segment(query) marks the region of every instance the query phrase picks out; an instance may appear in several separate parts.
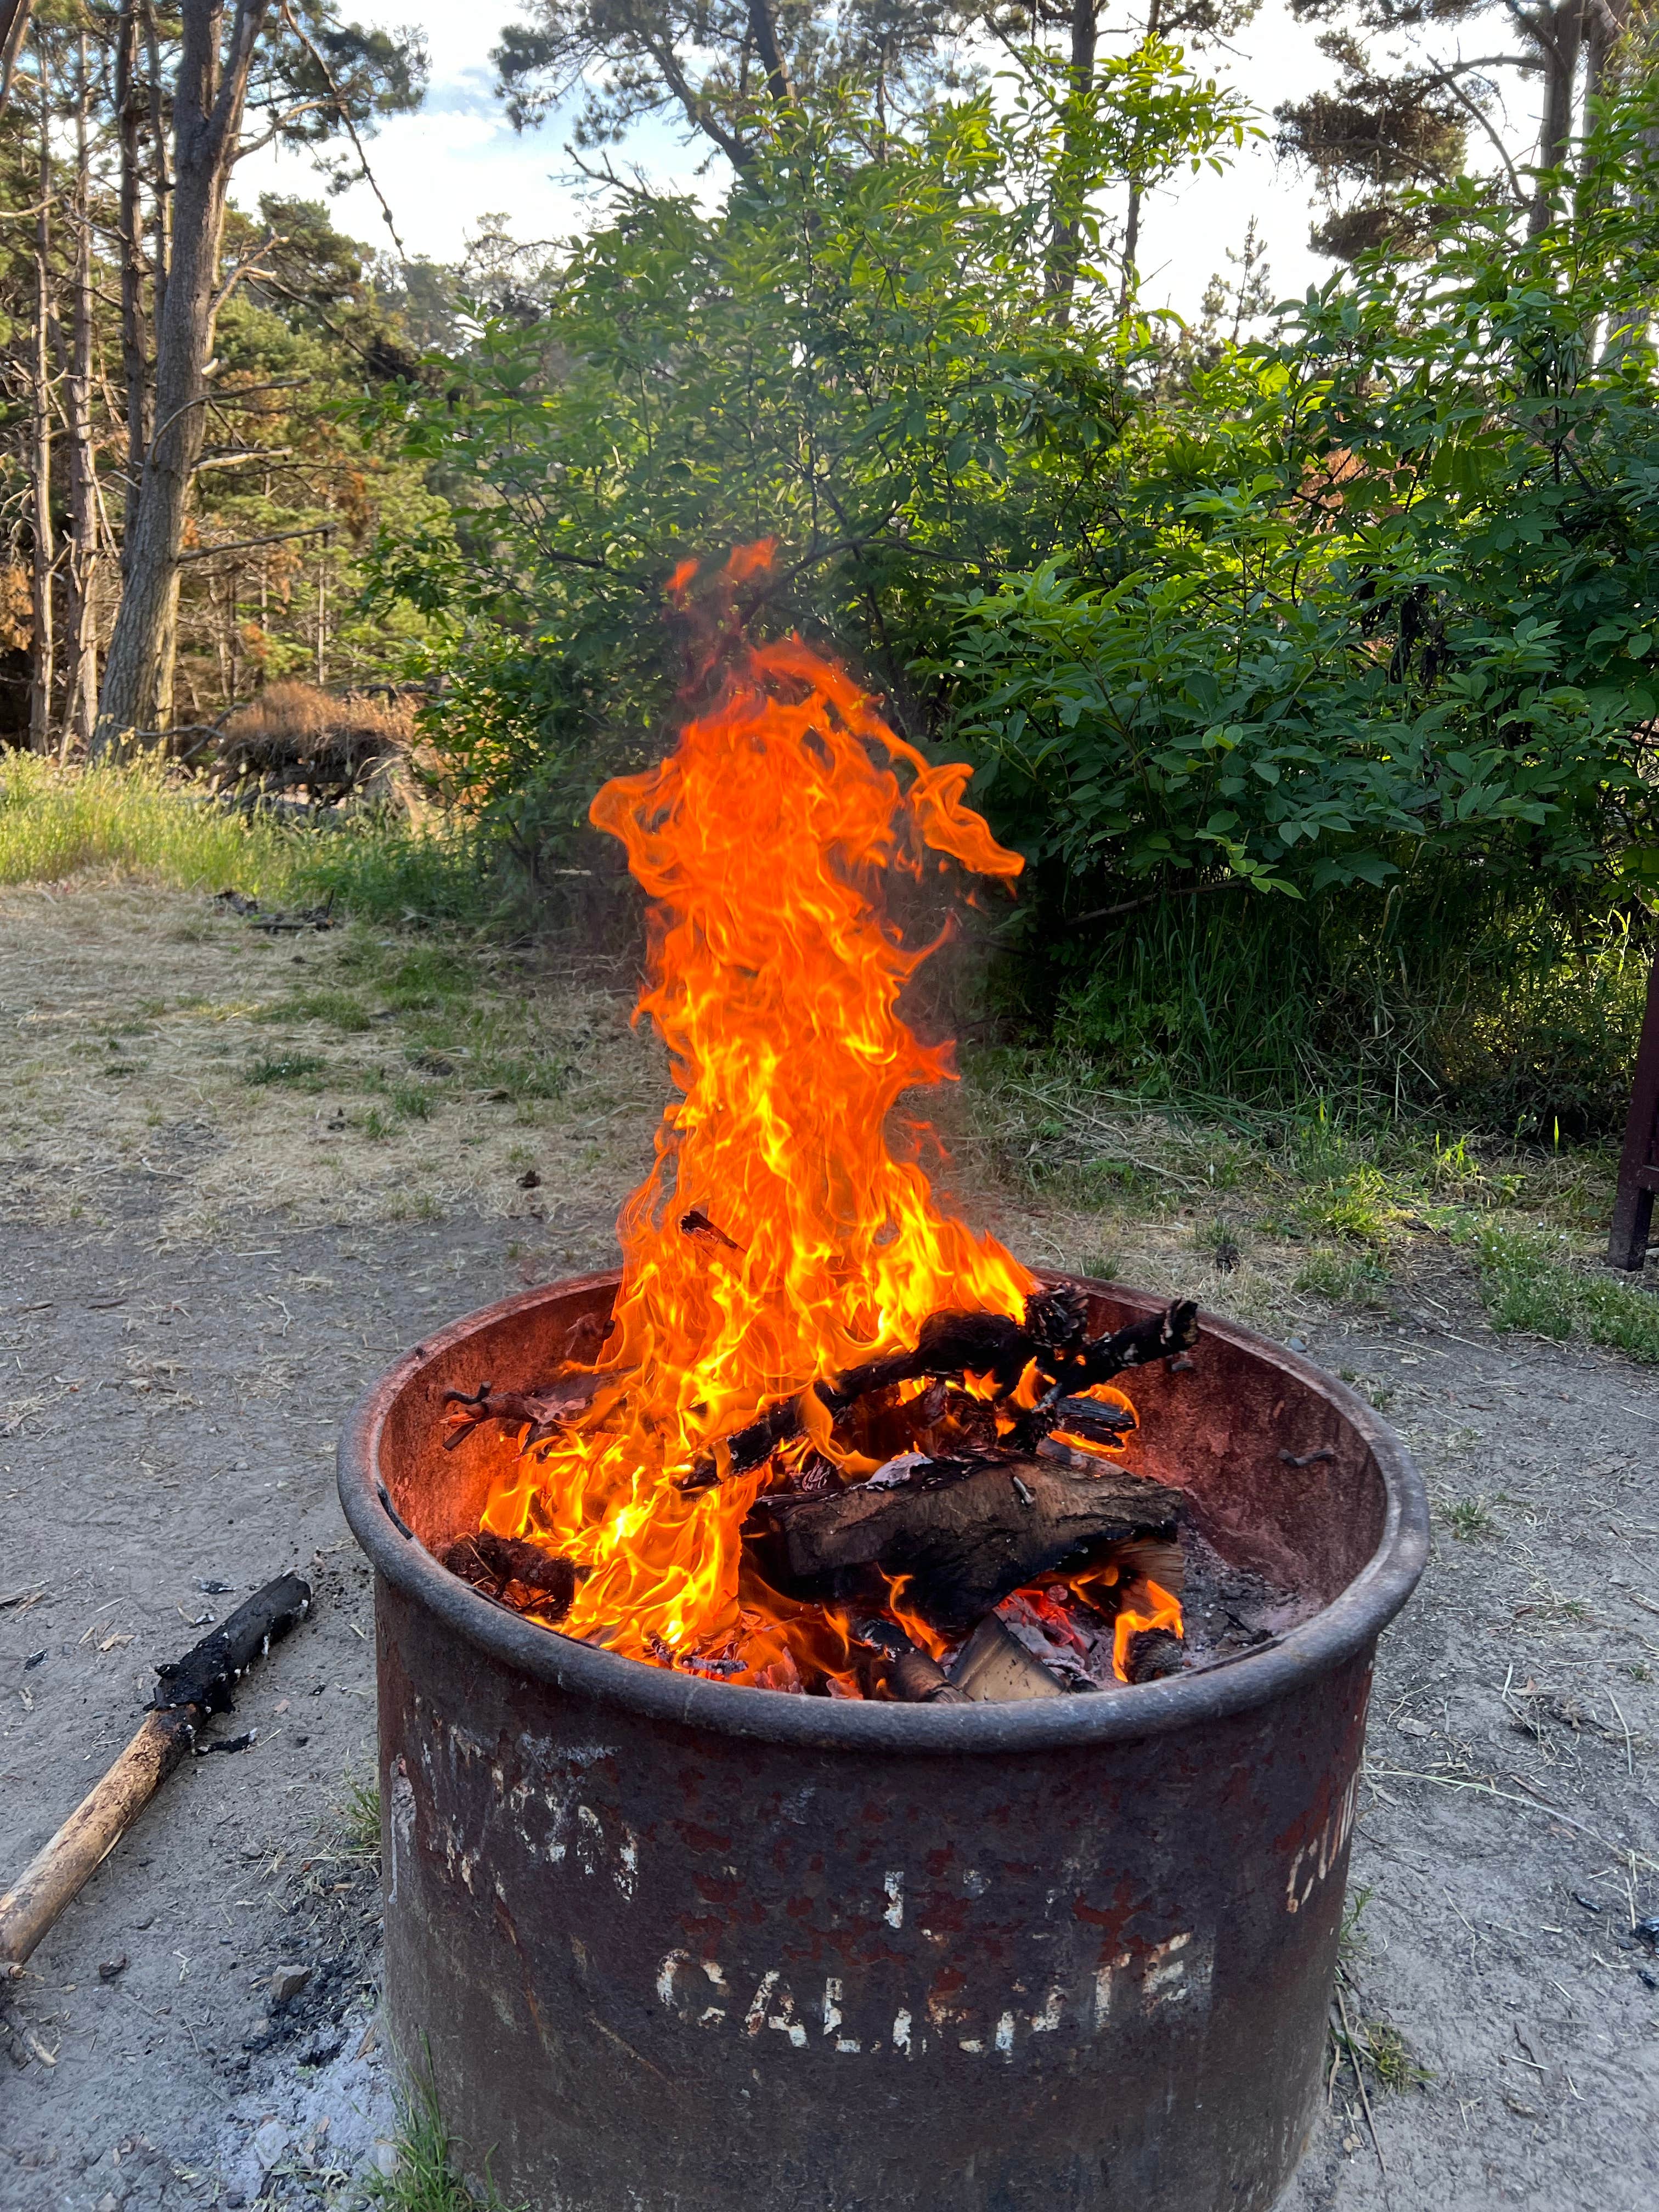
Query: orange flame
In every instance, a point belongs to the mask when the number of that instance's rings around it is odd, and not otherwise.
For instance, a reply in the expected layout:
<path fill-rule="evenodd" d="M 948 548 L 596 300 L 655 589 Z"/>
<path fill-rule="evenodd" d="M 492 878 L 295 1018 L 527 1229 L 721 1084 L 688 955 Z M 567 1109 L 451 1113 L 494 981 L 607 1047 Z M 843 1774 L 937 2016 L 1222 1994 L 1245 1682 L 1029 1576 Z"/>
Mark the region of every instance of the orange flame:
<path fill-rule="evenodd" d="M 1167 1630 L 1178 1636 L 1183 1633 L 1182 1610 L 1177 1599 L 1149 1577 L 1138 1577 L 1126 1595 L 1115 1621 L 1113 1670 L 1120 1680 L 1128 1681 L 1127 1662 L 1132 1639 L 1137 1635 L 1153 1629 Z"/>
<path fill-rule="evenodd" d="M 483 1525 L 511 1534 L 535 1522 L 540 1539 L 589 1569 L 562 1632 L 661 1665 L 743 1644 L 758 1614 L 739 1599 L 740 1527 L 766 1471 L 688 1496 L 677 1485 L 690 1468 L 761 1410 L 883 1350 L 913 1344 L 927 1315 L 945 1306 L 1019 1314 L 1034 1279 L 1000 1245 L 940 1212 L 915 1150 L 928 1132 L 913 1126 L 903 1158 L 889 1150 L 887 1120 L 904 1091 L 951 1079 L 951 1047 L 922 1045 L 898 1014 L 899 993 L 931 951 L 908 951 L 883 909 L 883 882 L 896 870 L 920 877 L 927 848 L 1010 882 L 1024 865 L 963 802 L 967 766 L 933 766 L 889 728 L 847 674 L 795 640 L 736 648 L 714 708 L 686 722 L 672 755 L 647 773 L 611 781 L 592 801 L 591 819 L 620 840 L 651 901 L 647 983 L 638 1003 L 667 1043 L 677 1091 L 659 1126 L 655 1167 L 619 1217 L 624 1271 L 601 1367 L 616 1378 L 580 1426 L 501 1471 Z M 733 556 L 726 577 L 746 578 L 770 556 L 748 548 Z M 769 1632 L 789 1642 L 787 1608 L 768 1607 Z M 835 1456 L 826 1423 L 813 1419 L 814 1443 Z"/>

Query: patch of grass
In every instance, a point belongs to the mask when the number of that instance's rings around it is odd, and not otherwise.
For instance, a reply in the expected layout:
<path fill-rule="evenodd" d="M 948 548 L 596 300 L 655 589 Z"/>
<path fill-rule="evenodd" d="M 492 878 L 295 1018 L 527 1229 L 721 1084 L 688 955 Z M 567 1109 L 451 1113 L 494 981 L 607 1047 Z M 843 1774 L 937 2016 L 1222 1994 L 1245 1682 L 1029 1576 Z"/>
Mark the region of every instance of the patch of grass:
<path fill-rule="evenodd" d="M 433 1111 L 433 1100 L 430 1093 L 418 1085 L 406 1084 L 394 1084 L 390 1088 L 389 1096 L 394 1109 L 406 1119 L 428 1120 Z"/>
<path fill-rule="evenodd" d="M 1417 2061 L 1401 2031 L 1389 2022 L 1368 2019 L 1361 2021 L 1355 2030 L 1354 2039 L 1377 2085 L 1384 2091 L 1395 2094 L 1412 2087 L 1428 2086 L 1437 2077 Z"/>
<path fill-rule="evenodd" d="M 263 1024 L 319 1021 L 343 1032 L 360 1033 L 371 1028 L 370 1018 L 359 1001 L 348 991 L 322 988 L 296 993 L 258 1008 L 253 1018 Z"/>
<path fill-rule="evenodd" d="M 1297 1201 L 1294 1212 L 1303 1228 L 1317 1236 L 1337 1237 L 1376 1248 L 1384 1247 L 1397 1232 L 1404 1211 L 1388 1177 L 1373 1164 L 1363 1163 L 1346 1173 L 1322 1183 Z"/>
<path fill-rule="evenodd" d="M 1370 1310 L 1387 1308 L 1391 1284 L 1388 1272 L 1371 1251 L 1344 1251 L 1334 1247 L 1318 1247 L 1309 1256 L 1293 1280 L 1293 1288 L 1299 1292 L 1310 1292 L 1338 1304 Z"/>
<path fill-rule="evenodd" d="M 348 1856 L 363 1864 L 379 1863 L 381 1840 L 380 1798 L 378 1780 L 365 1780 L 356 1775 L 348 1775 L 345 1796 L 337 1812 L 337 1824 L 341 1846 Z"/>
<path fill-rule="evenodd" d="M 1120 1279 L 1122 1269 L 1121 1256 L 1110 1249 L 1102 1249 L 1090 1251 L 1079 1255 L 1074 1264 L 1075 1273 L 1086 1278 L 1109 1282 Z"/>
<path fill-rule="evenodd" d="M 473 2193 L 454 2171 L 454 2143 L 443 2121 L 433 2087 L 422 2083 L 399 2106 L 393 2172 L 370 2178 L 368 2201 L 389 2212 L 507 2212 L 501 2198 L 491 2186 L 482 2198 Z"/>
<path fill-rule="evenodd" d="M 1441 1509 L 1441 1517 L 1459 1541 L 1474 1541 L 1498 1534 L 1499 1525 L 1484 1502 L 1474 1500 L 1458 1500 Z"/>
<path fill-rule="evenodd" d="M 107 868 L 185 890 L 237 889 L 267 907 L 325 904 L 385 923 L 522 924 L 527 910 L 508 855 L 469 823 L 423 831 L 392 815 L 331 816 L 315 828 L 230 810 L 173 771 L 145 763 L 125 768 L 66 768 L 21 751 L 7 751 L 0 772 L 0 884 L 60 882 L 83 871 Z"/>
<path fill-rule="evenodd" d="M 244 1073 L 244 1080 L 252 1086 L 279 1085 L 316 1091 L 324 1087 L 319 1079 L 328 1062 L 314 1055 L 296 1054 L 274 1056 L 262 1055 L 249 1064 Z"/>
<path fill-rule="evenodd" d="M 1563 1341 L 1577 1334 L 1644 1364 L 1659 1364 L 1659 1297 L 1620 1281 L 1609 1273 L 1572 1265 L 1559 1240 L 1539 1232 L 1507 1229 L 1487 1221 L 1464 1225 L 1460 1237 L 1471 1250 L 1492 1328 L 1498 1333 L 1518 1330 Z"/>
<path fill-rule="evenodd" d="M 1369 1939 L 1364 1926 L 1364 1917 L 1375 1893 L 1373 1887 L 1368 1885 L 1356 1885 L 1346 1897 L 1339 1935 L 1339 1958 L 1346 1960 L 1361 1957 L 1369 1948 Z"/>
<path fill-rule="evenodd" d="M 407 952 L 399 949 L 399 956 L 384 969 L 377 981 L 386 1007 L 400 1012 L 431 1011 L 450 1000 L 467 995 L 475 985 L 475 971 L 471 964 L 452 949 L 428 945 Z"/>

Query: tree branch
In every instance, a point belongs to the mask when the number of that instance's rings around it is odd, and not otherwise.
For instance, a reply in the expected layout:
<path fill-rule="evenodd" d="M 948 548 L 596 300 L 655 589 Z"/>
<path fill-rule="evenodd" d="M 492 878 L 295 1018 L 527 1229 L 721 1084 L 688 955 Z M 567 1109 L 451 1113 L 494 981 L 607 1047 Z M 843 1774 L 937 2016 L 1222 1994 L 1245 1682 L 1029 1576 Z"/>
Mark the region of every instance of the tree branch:
<path fill-rule="evenodd" d="M 354 118 L 324 57 L 298 21 L 287 1 L 282 0 L 282 18 L 314 63 L 328 87 L 337 116 L 350 138 L 364 180 L 368 184 L 380 205 L 385 222 L 401 260 L 407 264 L 408 256 L 388 204 L 371 169 Z"/>
<path fill-rule="evenodd" d="M 187 550 L 180 552 L 178 558 L 180 562 L 205 559 L 256 548 L 268 544 L 320 535 L 330 536 L 339 527 L 338 523 L 331 523 L 280 532 L 240 541 Z"/>

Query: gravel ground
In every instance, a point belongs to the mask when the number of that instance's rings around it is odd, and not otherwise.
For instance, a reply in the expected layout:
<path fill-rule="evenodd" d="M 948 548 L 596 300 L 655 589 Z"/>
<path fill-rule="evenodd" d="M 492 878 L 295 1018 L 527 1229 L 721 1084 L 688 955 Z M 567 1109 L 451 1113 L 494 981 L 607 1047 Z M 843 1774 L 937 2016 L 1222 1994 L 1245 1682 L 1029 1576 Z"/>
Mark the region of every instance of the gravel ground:
<path fill-rule="evenodd" d="M 600 1018 L 572 1048 L 595 1098 L 526 1119 L 514 1140 L 545 1170 L 526 1196 L 501 1140 L 492 1185 L 391 1219 L 384 1157 L 365 1147 L 380 1195 L 359 1204 L 336 1169 L 313 1203 L 293 1173 L 239 1207 L 226 1158 L 246 1140 L 233 1084 L 179 1108 L 179 1066 L 118 1077 L 125 1130 L 65 1204 L 76 1152 L 56 1123 L 0 1200 L 0 1869 L 20 1868 L 136 1726 L 154 1670 L 263 1580 L 293 1565 L 316 1583 L 314 1615 L 253 1676 L 221 1733 L 257 1728 L 252 1750 L 189 1763 L 37 1952 L 0 2034 L 0 2206 L 35 2212 L 353 2201 L 389 2148 L 394 2118 L 374 2031 L 378 1883 L 351 1833 L 351 1778 L 369 1771 L 374 1722 L 368 1577 L 337 1512 L 331 1455 L 341 1416 L 368 1380 L 430 1326 L 533 1279 L 604 1261 L 617 1199 L 642 1166 L 648 1114 L 606 1073 L 621 1026 Z M 1659 1964 L 1631 1929 L 1659 1904 L 1654 1740 L 1659 1728 L 1659 1386 L 1618 1358 L 1489 1334 L 1455 1258 L 1429 1250 L 1396 1316 L 1358 1322 L 1288 1294 L 1267 1251 L 1209 1294 L 1356 1379 L 1419 1453 L 1436 1510 L 1435 1553 L 1419 1595 L 1382 1650 L 1353 1869 L 1346 2001 L 1356 2040 L 1369 2046 L 1369 2118 L 1341 2062 L 1315 2142 L 1284 2203 L 1289 2209 L 1532 2205 L 1635 2212 L 1659 2202 Z M 105 892 L 106 969 L 83 961 L 82 1019 L 57 963 L 31 968 L 25 907 L 0 910 L 0 1034 L 53 1029 L 101 1050 L 89 1012 L 131 988 L 114 968 L 153 919 L 155 958 L 184 910 L 176 899 Z M 978 1210 L 1033 1259 L 1084 1255 L 1087 1224 L 979 1179 Z M 1155 1288 L 1196 1280 L 1201 1267 L 1178 1215 L 1144 1222 L 1127 1247 L 1133 1274 Z M 26 1097 L 0 1068 L 0 1126 L 20 1147 L 53 1094 L 37 1057 Z M 96 1092 L 74 1108 L 95 1129 Z"/>

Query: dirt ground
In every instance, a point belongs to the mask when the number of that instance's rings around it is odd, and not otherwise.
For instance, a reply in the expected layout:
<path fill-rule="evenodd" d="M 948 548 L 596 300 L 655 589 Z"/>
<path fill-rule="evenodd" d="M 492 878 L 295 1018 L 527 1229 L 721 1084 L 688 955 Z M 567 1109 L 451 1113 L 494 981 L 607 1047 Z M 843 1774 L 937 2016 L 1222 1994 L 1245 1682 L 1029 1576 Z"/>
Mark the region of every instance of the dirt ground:
<path fill-rule="evenodd" d="M 613 996 L 522 965 L 490 980 L 491 1006 L 420 1003 L 393 945 L 264 935 L 203 898 L 86 883 L 0 898 L 0 1872 L 21 1868 L 136 1724 L 154 1669 L 266 1577 L 296 1565 L 317 1584 L 314 1615 L 258 1670 L 222 1731 L 258 1729 L 251 1750 L 191 1761 L 40 1948 L 0 2036 L 0 2207 L 70 2212 L 359 2200 L 366 2176 L 392 2163 L 395 2122 L 375 2029 L 378 1881 L 352 1814 L 352 1782 L 370 1771 L 374 1719 L 368 1575 L 339 1518 L 331 1454 L 340 1417 L 368 1379 L 431 1325 L 531 1281 L 604 1261 L 617 1201 L 645 1165 L 661 1079 Z M 1343 2062 L 1286 2209 L 1534 2205 L 1625 2212 L 1659 2203 L 1659 1962 L 1631 1929 L 1658 1907 L 1659 1376 L 1613 1356 L 1489 1333 L 1462 1262 L 1431 1242 L 1411 1258 L 1389 1313 L 1362 1321 L 1296 1292 L 1273 1240 L 1243 1231 L 1243 1264 L 1218 1277 L 1174 1204 L 1111 1224 L 1117 1271 L 1154 1287 L 1188 1287 L 1354 1378 L 1417 1452 L 1436 1510 L 1434 1555 L 1419 1595 L 1382 1648 L 1353 1868 L 1346 1998 L 1371 2112 Z M 966 1130 L 958 1158 L 974 1212 L 1028 1259 L 1082 1265 L 1101 1250 L 1099 1223 L 999 1183 Z M 561 1080 L 538 1090 L 524 1068 L 556 1058 Z"/>

